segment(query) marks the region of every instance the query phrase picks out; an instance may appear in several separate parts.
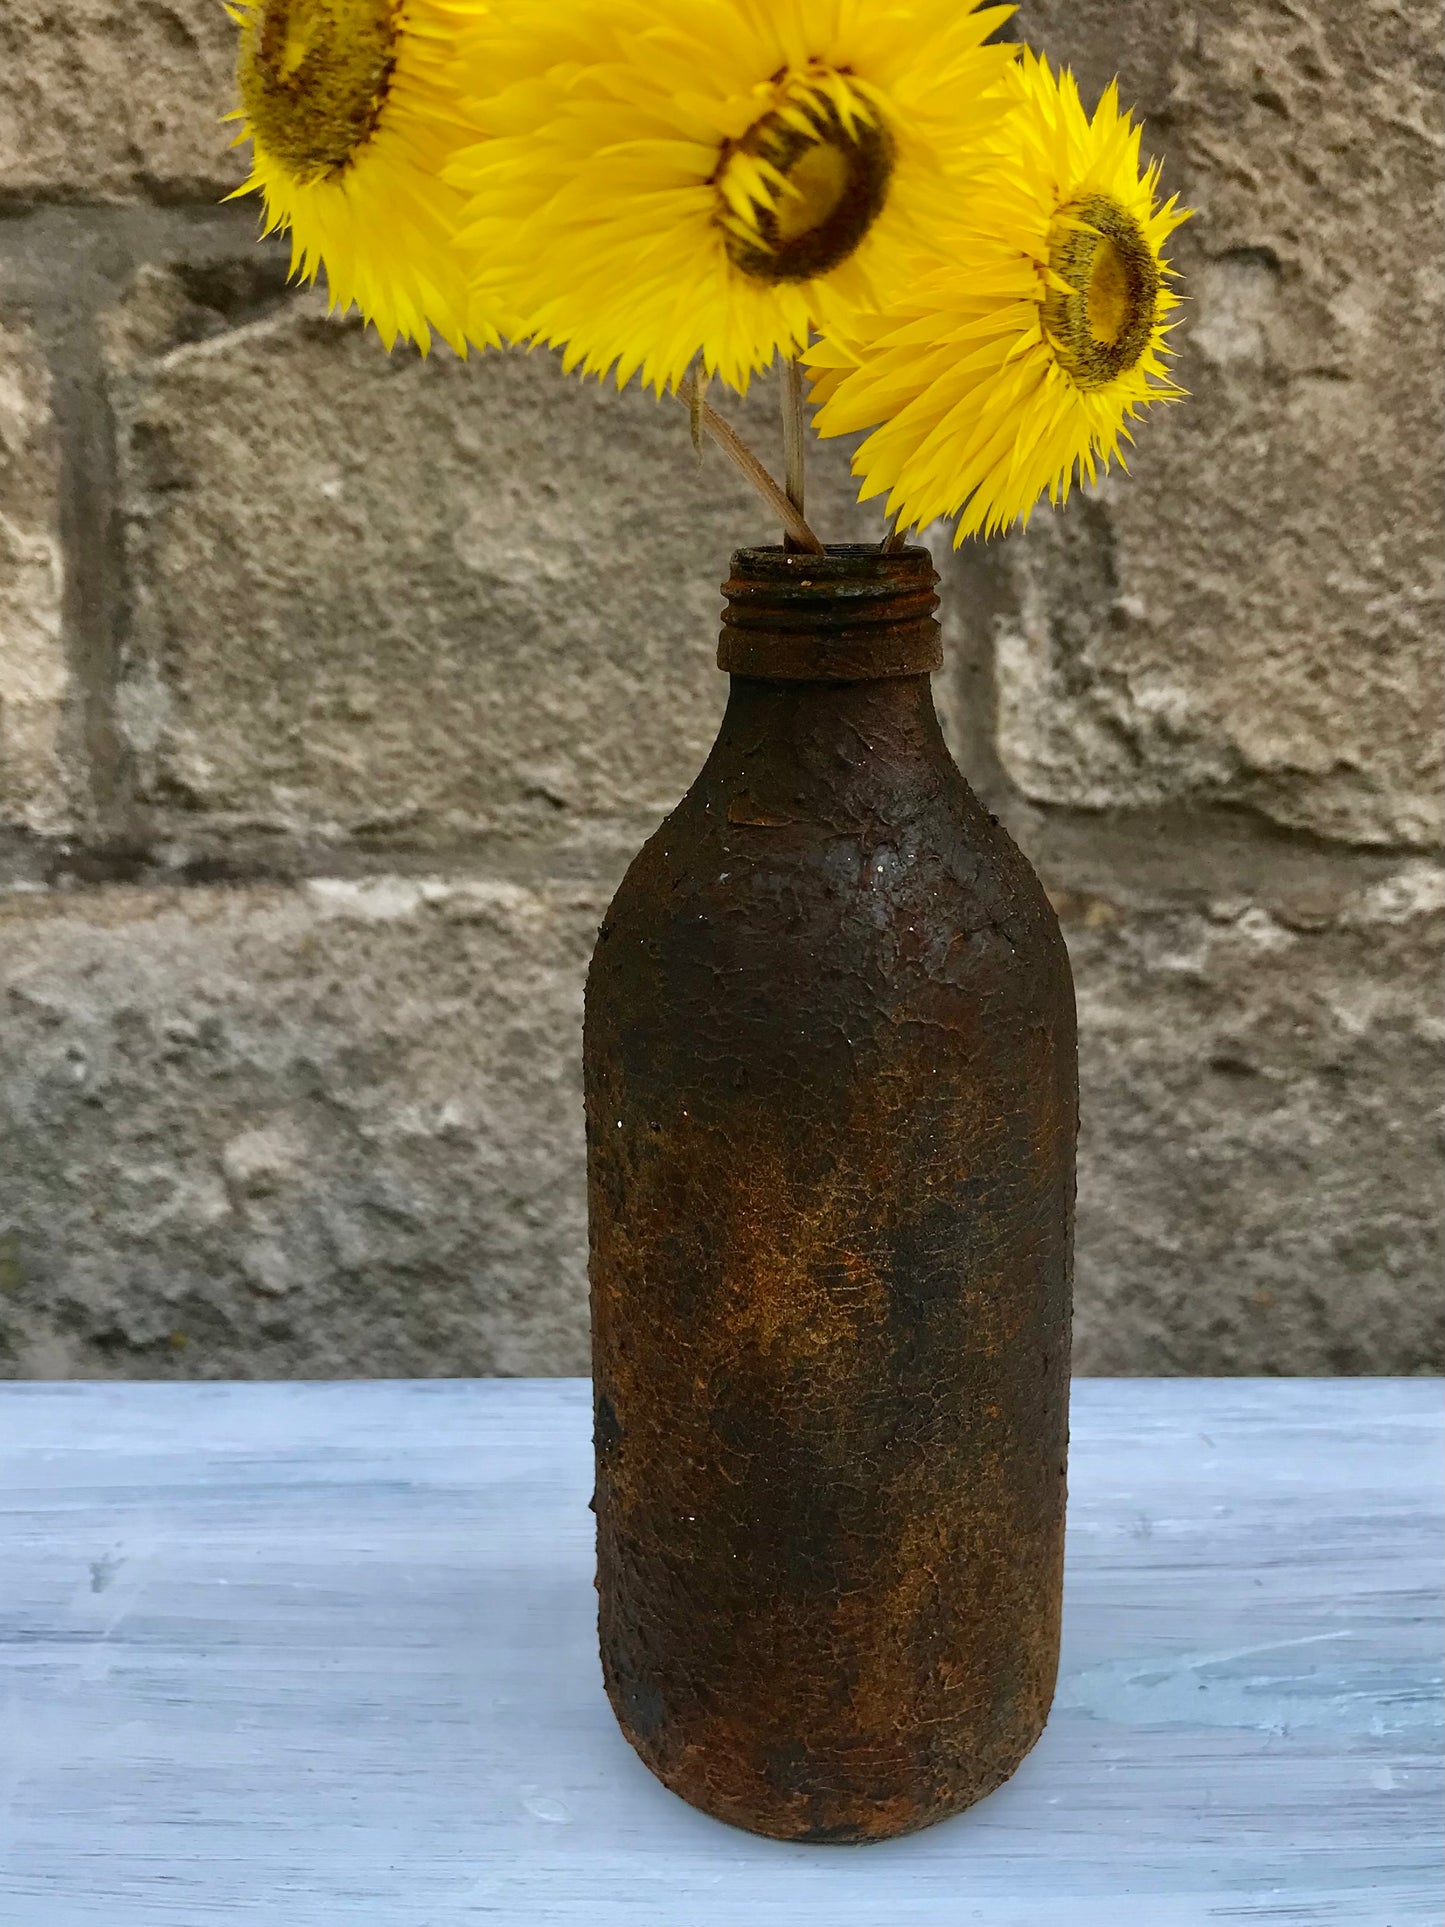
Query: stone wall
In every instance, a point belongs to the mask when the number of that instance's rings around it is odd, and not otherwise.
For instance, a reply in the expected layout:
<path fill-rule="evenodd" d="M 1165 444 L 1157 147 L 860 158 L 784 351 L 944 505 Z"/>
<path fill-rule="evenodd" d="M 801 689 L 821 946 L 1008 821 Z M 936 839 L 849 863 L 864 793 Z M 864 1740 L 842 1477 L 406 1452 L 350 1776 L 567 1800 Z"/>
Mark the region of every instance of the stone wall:
<path fill-rule="evenodd" d="M 593 930 L 629 853 L 689 781 L 712 738 L 724 691 L 711 659 L 718 584 L 731 546 L 772 535 L 718 460 L 695 461 L 677 410 L 565 381 L 545 356 L 395 357 L 285 284 L 283 252 L 254 244 L 255 209 L 217 204 L 239 173 L 222 131 L 232 32 L 217 0 L 5 0 L 0 59 L 0 1374 L 163 1376 L 572 1372 L 587 1360 L 577 1020 Z M 1438 1298 L 1439 565 L 1438 19 L 1425 1 L 1027 0 L 1021 26 L 1097 90 L 1117 63 L 1197 217 L 1177 247 L 1190 298 L 1181 371 L 1194 400 L 1146 426 L 1132 471 L 994 548 L 945 557 L 950 663 L 937 685 L 960 761 L 1040 866 L 1067 924 L 1080 988 L 1084 1089 L 1077 1309 L 1080 1367 L 1103 1372 L 1418 1372 L 1443 1364 Z M 819 521 L 835 540 L 862 530 L 836 448 L 818 467 Z M 776 447 L 769 393 L 736 410 L 760 446 Z"/>

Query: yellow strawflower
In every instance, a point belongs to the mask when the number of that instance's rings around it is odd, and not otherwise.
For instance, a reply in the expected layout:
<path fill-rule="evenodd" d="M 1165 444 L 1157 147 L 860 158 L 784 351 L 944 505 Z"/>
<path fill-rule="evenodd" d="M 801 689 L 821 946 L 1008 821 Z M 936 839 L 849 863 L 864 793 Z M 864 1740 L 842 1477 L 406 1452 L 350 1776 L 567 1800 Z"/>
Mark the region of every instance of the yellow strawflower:
<path fill-rule="evenodd" d="M 874 428 L 853 459 L 864 500 L 884 493 L 902 528 L 959 513 L 956 542 L 973 533 L 993 534 L 1029 514 L 1045 492 L 1055 504 L 1118 457 L 1130 422 L 1145 405 L 1182 396 L 1167 369 L 1169 316 L 1178 303 L 1163 248 L 1187 214 L 1158 201 L 1158 163 L 1140 169 L 1140 133 L 1109 86 L 1091 120 L 1067 70 L 1055 78 L 1045 61 L 1026 51 L 1007 79 L 1017 106 L 1000 137 L 996 169 L 982 191 L 961 202 L 940 256 L 872 313 L 816 346 L 810 356 L 820 432 L 833 435 Z"/>
<path fill-rule="evenodd" d="M 497 297 L 528 314 L 536 338 L 562 349 L 566 366 L 673 387 L 697 358 L 737 389 L 776 355 L 800 352 L 812 327 L 882 298 L 914 248 L 945 220 L 1004 110 L 1000 83 L 1017 49 L 983 44 L 1013 9 L 965 0 L 516 0 L 500 1 L 461 48 L 467 108 L 488 137 L 462 155 L 448 173 L 471 198 L 466 239 Z"/>
<path fill-rule="evenodd" d="M 458 350 L 499 341 L 498 311 L 477 293 L 457 241 L 462 198 L 440 175 L 459 145 L 476 137 L 463 117 L 451 77 L 451 48 L 457 22 L 451 0 L 233 0 L 229 9 L 240 30 L 238 57 L 241 137 L 252 140 L 252 173 L 238 192 L 259 191 L 265 200 L 265 231 L 290 228 L 293 272 L 311 281 L 324 266 L 334 309 L 356 306 L 377 328 L 388 350 L 400 335 L 427 349 L 433 330 Z M 479 0 L 468 0 L 468 16 L 474 23 Z"/>

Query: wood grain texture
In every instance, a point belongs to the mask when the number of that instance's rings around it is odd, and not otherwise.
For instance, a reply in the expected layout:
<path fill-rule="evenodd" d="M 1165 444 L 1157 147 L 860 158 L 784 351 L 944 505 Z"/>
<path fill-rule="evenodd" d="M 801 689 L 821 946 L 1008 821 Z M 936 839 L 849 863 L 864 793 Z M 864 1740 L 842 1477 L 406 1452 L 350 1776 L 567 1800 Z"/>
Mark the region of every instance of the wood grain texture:
<path fill-rule="evenodd" d="M 1044 1738 L 1009 1785 L 968 1813 L 909 1839 L 851 1849 L 758 1840 L 710 1820 L 667 1793 L 629 1751 L 603 1697 L 595 1652 L 588 1387 L 572 1380 L 328 1385 L 11 1385 L 0 1392 L 0 1922 L 5 1927 L 445 1926 L 476 1921 L 602 1927 L 916 1927 L 1191 1927 L 1252 1921 L 1314 1927 L 1439 1927 L 1441 1392 L 1430 1381 L 1077 1381 L 1064 1659 L 1056 1709 Z"/>

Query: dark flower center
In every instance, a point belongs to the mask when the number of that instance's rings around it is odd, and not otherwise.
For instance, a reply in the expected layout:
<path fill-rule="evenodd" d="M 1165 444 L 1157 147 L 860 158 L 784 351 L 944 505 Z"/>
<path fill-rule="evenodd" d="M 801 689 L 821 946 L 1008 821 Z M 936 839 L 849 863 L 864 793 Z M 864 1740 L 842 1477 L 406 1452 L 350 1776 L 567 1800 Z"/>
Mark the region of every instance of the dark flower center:
<path fill-rule="evenodd" d="M 1069 291 L 1051 285 L 1043 302 L 1043 325 L 1062 366 L 1080 388 L 1103 387 L 1134 367 L 1147 349 L 1156 324 L 1161 278 L 1159 264 L 1138 220 L 1110 197 L 1096 194 L 1067 205 L 1055 219 L 1051 237 L 1049 267 Z"/>
<path fill-rule="evenodd" d="M 768 283 L 801 282 L 826 274 L 850 258 L 867 234 L 886 203 L 894 162 L 893 138 L 860 99 L 846 120 L 835 100 L 805 86 L 785 107 L 765 115 L 725 151 L 715 178 L 719 197 L 719 217 L 729 258 L 742 274 Z"/>
<path fill-rule="evenodd" d="M 395 63 L 396 0 L 259 0 L 243 30 L 238 75 L 243 108 L 259 148 L 301 183 L 313 182 L 345 167 L 376 131 Z"/>

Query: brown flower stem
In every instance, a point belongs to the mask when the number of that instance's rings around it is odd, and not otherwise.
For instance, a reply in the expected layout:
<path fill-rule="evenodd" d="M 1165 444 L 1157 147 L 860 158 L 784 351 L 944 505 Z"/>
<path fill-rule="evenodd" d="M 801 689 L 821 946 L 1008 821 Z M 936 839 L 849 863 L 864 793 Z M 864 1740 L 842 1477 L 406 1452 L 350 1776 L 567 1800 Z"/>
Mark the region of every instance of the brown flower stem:
<path fill-rule="evenodd" d="M 693 377 L 691 394 L 687 398 L 689 408 L 691 437 L 695 454 L 701 459 L 703 449 L 703 410 L 706 404 L 706 396 L 711 376 L 701 371 Z"/>
<path fill-rule="evenodd" d="M 687 376 L 679 383 L 677 392 L 683 403 L 696 413 L 704 430 L 761 497 L 798 549 L 815 554 L 824 554 L 824 546 L 810 528 L 801 513 L 738 435 L 706 402 L 698 397 L 693 377 Z"/>
<path fill-rule="evenodd" d="M 786 496 L 801 517 L 805 514 L 806 467 L 806 423 L 804 411 L 804 373 L 800 362 L 794 357 L 785 362 L 782 398 L 785 486 Z"/>
<path fill-rule="evenodd" d="M 901 525 L 896 524 L 880 545 L 885 553 L 895 553 L 904 549 L 907 542 L 907 534 Z"/>

